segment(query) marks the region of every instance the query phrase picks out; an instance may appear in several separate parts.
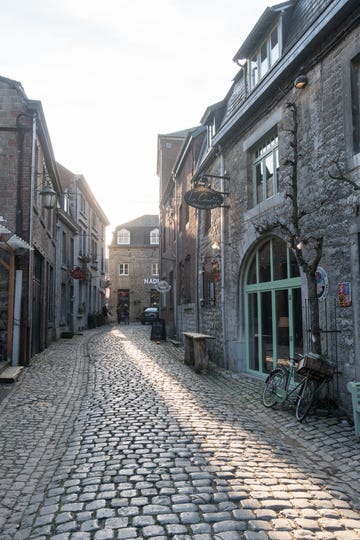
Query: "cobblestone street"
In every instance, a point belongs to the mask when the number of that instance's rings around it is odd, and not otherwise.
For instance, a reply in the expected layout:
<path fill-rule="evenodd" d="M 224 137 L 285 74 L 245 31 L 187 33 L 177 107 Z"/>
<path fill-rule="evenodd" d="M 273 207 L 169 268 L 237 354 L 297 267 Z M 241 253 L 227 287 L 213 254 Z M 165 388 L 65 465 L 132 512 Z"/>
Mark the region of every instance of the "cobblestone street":
<path fill-rule="evenodd" d="M 347 421 L 336 417 L 310 417 L 303 423 L 298 423 L 291 408 L 265 409 L 261 402 L 262 382 L 214 368 L 207 375 L 199 375 L 181 362 L 182 351 L 167 342 L 156 343 L 150 340 L 150 327 L 134 324 L 127 326 L 109 325 L 56 343 L 37 356 L 0 404 L 0 540 L 100 540 L 137 538 L 157 540 L 170 538 L 204 540 L 360 539 L 360 445 Z"/>

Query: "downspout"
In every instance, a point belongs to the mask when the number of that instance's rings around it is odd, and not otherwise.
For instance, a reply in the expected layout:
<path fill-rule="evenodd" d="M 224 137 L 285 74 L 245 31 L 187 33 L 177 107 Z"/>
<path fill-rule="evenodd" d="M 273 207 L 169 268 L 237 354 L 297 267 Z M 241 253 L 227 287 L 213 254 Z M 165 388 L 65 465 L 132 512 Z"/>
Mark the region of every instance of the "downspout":
<path fill-rule="evenodd" d="M 196 242 L 195 258 L 196 278 L 196 332 L 200 332 L 200 289 L 199 285 L 200 275 L 200 220 L 200 214 L 199 209 L 196 209 L 196 221 L 197 225 Z"/>
<path fill-rule="evenodd" d="M 223 362 L 225 369 L 228 369 L 228 350 L 227 333 L 226 309 L 225 298 L 225 231 L 225 208 L 224 204 L 221 208 L 220 221 L 220 241 L 221 263 L 221 269 L 220 273 L 221 279 L 221 316 L 222 320 L 223 342 Z M 225 173 L 224 157 L 222 152 L 221 147 L 219 147 L 220 153 L 220 176 L 224 177 Z M 227 191 L 225 188 L 225 180 L 223 177 L 221 180 L 221 193 Z"/>
<path fill-rule="evenodd" d="M 36 140 L 36 120 L 37 116 L 35 112 L 32 116 L 32 135 L 31 158 L 30 192 L 29 221 L 29 243 L 32 247 L 33 239 L 33 208 L 34 200 L 35 178 L 35 162 Z M 32 300 L 33 294 L 33 250 L 29 250 L 29 262 L 28 285 L 28 353 L 27 360 L 29 363 L 32 355 L 32 308 L 33 304 Z"/>

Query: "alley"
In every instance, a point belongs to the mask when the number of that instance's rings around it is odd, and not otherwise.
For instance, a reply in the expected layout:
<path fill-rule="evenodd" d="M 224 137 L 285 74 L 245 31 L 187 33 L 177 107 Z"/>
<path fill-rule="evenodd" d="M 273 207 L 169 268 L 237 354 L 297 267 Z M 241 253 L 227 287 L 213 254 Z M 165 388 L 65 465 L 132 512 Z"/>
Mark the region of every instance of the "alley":
<path fill-rule="evenodd" d="M 180 352 L 169 343 L 150 341 L 150 327 L 135 324 L 127 326 L 109 325 L 57 343 L 36 357 L 17 384 L 0 404 L 0 540 L 99 540 L 137 538 L 158 540 L 167 538 L 205 540 L 360 539 L 360 447 L 349 424 L 341 419 L 312 417 L 302 425 L 295 421 L 292 409 L 267 410 L 260 404 L 261 383 L 219 369 L 202 376 L 182 364 Z"/>

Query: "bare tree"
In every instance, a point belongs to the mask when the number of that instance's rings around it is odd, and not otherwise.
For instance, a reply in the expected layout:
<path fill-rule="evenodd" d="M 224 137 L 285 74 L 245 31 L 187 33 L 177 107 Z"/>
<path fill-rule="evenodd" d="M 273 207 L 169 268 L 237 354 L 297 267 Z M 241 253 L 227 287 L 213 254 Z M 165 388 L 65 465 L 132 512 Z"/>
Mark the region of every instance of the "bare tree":
<path fill-rule="evenodd" d="M 257 232 L 262 233 L 277 231 L 287 242 L 295 256 L 298 264 L 305 274 L 307 279 L 310 314 L 310 323 L 314 352 L 321 354 L 321 337 L 319 303 L 317 297 L 317 284 L 316 273 L 323 254 L 324 239 L 327 227 L 332 217 L 331 206 L 341 195 L 338 191 L 339 181 L 356 189 L 360 189 L 358 185 L 345 175 L 338 160 L 333 161 L 334 172 L 329 173 L 330 182 L 325 182 L 320 194 L 311 201 L 299 192 L 299 177 L 298 168 L 300 156 L 298 148 L 298 121 L 297 106 L 293 101 L 286 104 L 291 116 L 291 128 L 283 130 L 289 133 L 289 156 L 281 162 L 285 169 L 284 181 L 285 189 L 285 208 L 280 212 L 267 217 L 264 221 L 253 223 Z"/>

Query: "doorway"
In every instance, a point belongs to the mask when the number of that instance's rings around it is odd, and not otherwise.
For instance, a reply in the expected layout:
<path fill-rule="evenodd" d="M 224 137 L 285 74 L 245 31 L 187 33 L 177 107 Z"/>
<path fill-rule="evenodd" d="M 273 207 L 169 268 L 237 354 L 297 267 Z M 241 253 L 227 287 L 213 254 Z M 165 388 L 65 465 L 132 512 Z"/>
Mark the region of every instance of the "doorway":
<path fill-rule="evenodd" d="M 247 370 L 267 375 L 277 364 L 287 365 L 290 357 L 294 356 L 296 352 L 303 353 L 303 332 L 301 290 L 301 281 L 299 269 L 294 256 L 283 240 L 273 237 L 262 244 L 254 251 L 248 265 L 246 273 L 245 298 L 245 323 Z"/>

